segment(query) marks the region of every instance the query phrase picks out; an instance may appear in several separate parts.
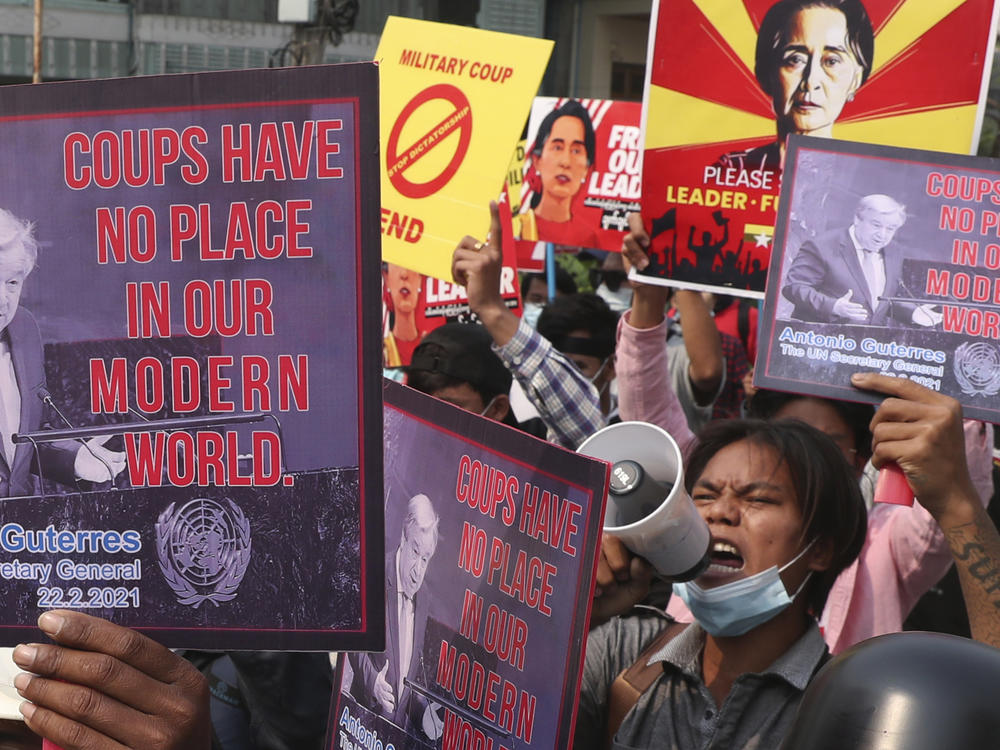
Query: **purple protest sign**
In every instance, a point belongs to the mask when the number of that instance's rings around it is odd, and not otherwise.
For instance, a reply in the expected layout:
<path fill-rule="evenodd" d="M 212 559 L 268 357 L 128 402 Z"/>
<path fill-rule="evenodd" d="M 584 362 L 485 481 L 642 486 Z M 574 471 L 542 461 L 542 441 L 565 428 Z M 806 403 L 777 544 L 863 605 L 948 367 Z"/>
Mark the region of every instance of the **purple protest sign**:
<path fill-rule="evenodd" d="M 393 458 L 386 466 L 386 651 L 381 654 L 343 654 L 329 719 L 327 749 L 440 747 L 569 748 L 571 744 L 608 477 L 608 464 L 564 450 L 389 381 L 385 386 L 385 451 Z"/>
<path fill-rule="evenodd" d="M 363 64 L 3 87 L 0 96 L 5 141 L 0 150 L 0 268 L 6 291 L 0 311 L 5 343 L 0 360 L 0 506 L 0 583 L 9 604 L 0 620 L 0 642 L 10 645 L 30 636 L 40 608 L 72 606 L 138 629 L 174 647 L 329 650 L 382 647 L 381 508 L 381 416 L 378 361 L 379 291 L 377 122 L 378 91 L 376 66 Z"/>
<path fill-rule="evenodd" d="M 967 417 L 995 422 L 1000 414 L 1000 292 L 1000 171 L 992 159 L 794 136 L 790 142 L 763 314 L 760 351 L 753 380 L 757 386 L 851 400 L 881 401 L 882 396 L 852 389 L 849 375 L 862 370 L 911 380 L 960 400 Z"/>

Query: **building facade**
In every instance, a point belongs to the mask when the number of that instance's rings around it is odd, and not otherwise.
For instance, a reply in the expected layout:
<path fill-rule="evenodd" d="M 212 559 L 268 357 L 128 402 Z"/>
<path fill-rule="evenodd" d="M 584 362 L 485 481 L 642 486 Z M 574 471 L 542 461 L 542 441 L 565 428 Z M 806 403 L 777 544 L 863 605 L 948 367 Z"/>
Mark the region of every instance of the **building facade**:
<path fill-rule="evenodd" d="M 282 59 L 278 52 L 295 39 L 296 25 L 278 22 L 278 0 L 45 0 L 43 16 L 42 80 L 60 80 L 193 72 L 209 70 L 265 67 Z M 346 62 L 372 59 L 387 15 L 402 15 L 540 36 L 544 29 L 544 0 L 360 0 L 355 27 L 337 46 L 325 45 L 323 62 Z M 33 2 L 29 0 L 0 0 L 0 83 L 30 82 L 33 62 Z"/>

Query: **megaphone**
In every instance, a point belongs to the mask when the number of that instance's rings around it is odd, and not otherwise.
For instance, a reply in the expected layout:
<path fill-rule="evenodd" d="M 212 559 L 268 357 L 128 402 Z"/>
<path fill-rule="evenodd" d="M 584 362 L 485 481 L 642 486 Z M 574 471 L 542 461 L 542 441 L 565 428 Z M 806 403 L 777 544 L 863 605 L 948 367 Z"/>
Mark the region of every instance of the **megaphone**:
<path fill-rule="evenodd" d="M 634 553 L 648 560 L 661 575 L 676 581 L 695 579 L 708 565 L 710 558 L 710 533 L 684 487 L 681 452 L 674 439 L 663 429 L 644 422 L 621 422 L 598 431 L 580 445 L 577 452 L 607 461 L 612 464 L 610 486 L 604 518 L 604 533 L 617 537 Z"/>

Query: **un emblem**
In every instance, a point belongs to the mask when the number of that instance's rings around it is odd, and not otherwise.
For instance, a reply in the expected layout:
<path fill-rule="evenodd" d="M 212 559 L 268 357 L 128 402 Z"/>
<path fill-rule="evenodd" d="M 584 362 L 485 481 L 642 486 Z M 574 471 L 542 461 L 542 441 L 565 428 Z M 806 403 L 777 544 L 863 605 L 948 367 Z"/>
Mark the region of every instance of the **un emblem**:
<path fill-rule="evenodd" d="M 954 368 L 956 379 L 963 393 L 970 395 L 982 394 L 990 396 L 1000 393 L 1000 353 L 995 346 L 982 342 L 967 342 L 955 349 Z"/>
<path fill-rule="evenodd" d="M 197 607 L 207 599 L 217 606 L 236 597 L 236 591 L 246 571 L 251 553 L 250 525 L 240 508 L 230 500 L 225 500 L 229 507 L 208 498 L 197 498 L 175 510 L 176 503 L 172 503 L 161 513 L 155 526 L 159 568 L 181 604 Z"/>

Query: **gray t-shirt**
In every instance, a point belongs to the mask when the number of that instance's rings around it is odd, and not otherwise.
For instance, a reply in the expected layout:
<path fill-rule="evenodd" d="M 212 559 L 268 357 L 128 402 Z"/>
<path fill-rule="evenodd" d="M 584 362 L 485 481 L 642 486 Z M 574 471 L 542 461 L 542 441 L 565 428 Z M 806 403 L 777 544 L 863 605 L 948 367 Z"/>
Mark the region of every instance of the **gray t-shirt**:
<path fill-rule="evenodd" d="M 672 640 L 650 660 L 664 662 L 664 672 L 642 696 L 622 722 L 612 746 L 616 748 L 647 750 L 764 750 L 777 748 L 791 727 L 803 690 L 826 655 L 826 646 L 814 621 L 804 635 L 765 671 L 738 676 L 723 706 L 719 708 L 701 678 L 701 655 L 706 634 L 695 622 Z M 670 622 L 661 614 L 637 610 L 625 617 L 614 618 L 589 634 L 574 743 L 575 750 L 601 750 L 605 747 L 608 692 L 617 675 L 634 663 L 641 651 Z"/>

